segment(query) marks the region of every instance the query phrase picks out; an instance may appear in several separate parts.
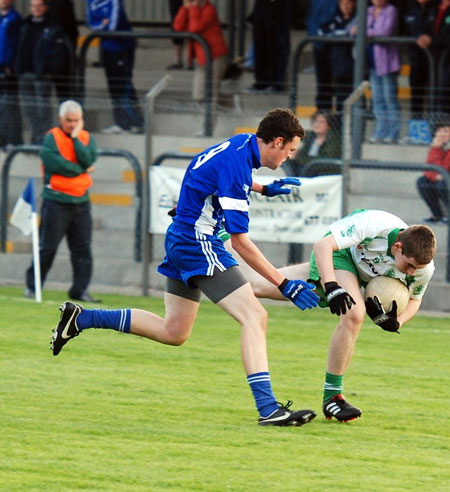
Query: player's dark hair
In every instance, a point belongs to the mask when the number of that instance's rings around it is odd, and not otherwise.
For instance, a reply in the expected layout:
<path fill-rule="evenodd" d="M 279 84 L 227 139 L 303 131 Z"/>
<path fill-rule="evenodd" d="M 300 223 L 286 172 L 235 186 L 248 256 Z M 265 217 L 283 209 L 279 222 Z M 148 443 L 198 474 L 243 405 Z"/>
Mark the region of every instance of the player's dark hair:
<path fill-rule="evenodd" d="M 302 140 L 305 136 L 305 131 L 296 116 L 291 110 L 283 108 L 275 108 L 268 113 L 260 122 L 256 133 L 256 136 L 262 139 L 265 143 L 269 143 L 278 137 L 282 137 L 285 143 L 293 140 L 297 135 Z"/>
<path fill-rule="evenodd" d="M 428 226 L 422 225 L 413 225 L 402 231 L 398 239 L 402 246 L 402 251 L 405 256 L 415 259 L 418 264 L 424 265 L 430 263 L 434 256 L 436 249 L 436 240 L 434 232 Z"/>

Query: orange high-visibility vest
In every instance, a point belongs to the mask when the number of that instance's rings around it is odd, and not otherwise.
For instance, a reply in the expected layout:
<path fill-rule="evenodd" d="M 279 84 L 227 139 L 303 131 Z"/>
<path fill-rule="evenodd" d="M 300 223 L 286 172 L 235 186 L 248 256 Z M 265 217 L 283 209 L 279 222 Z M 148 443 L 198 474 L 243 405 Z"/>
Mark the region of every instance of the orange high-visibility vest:
<path fill-rule="evenodd" d="M 92 185 L 92 177 L 86 172 L 74 177 L 69 177 L 57 174 L 53 174 L 50 178 L 49 187 L 53 190 L 70 195 L 78 197 L 82 197 Z M 49 131 L 54 137 L 59 152 L 65 159 L 74 163 L 78 163 L 72 138 L 65 133 L 61 128 L 55 127 Z M 89 133 L 85 130 L 81 130 L 77 138 L 85 145 L 89 145 Z"/>

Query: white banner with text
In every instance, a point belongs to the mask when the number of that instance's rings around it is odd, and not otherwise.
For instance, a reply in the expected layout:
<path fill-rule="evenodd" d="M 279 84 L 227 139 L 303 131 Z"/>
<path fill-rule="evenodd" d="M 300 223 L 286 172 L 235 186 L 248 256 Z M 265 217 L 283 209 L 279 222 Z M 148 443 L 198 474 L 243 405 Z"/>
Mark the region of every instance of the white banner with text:
<path fill-rule="evenodd" d="M 270 242 L 303 243 L 313 243 L 320 239 L 328 230 L 330 224 L 341 217 L 342 177 L 337 175 L 308 178 L 301 178 L 301 187 L 292 186 L 290 195 L 279 195 L 271 198 L 252 192 L 250 196 L 250 227 L 249 236 L 254 240 Z M 149 182 L 150 196 L 150 232 L 156 234 L 164 234 L 172 219 L 167 213 L 177 202 L 179 192 L 185 169 L 159 166 L 150 168 Z M 280 177 L 264 176 L 255 176 L 255 181 L 264 184 L 269 183 Z"/>

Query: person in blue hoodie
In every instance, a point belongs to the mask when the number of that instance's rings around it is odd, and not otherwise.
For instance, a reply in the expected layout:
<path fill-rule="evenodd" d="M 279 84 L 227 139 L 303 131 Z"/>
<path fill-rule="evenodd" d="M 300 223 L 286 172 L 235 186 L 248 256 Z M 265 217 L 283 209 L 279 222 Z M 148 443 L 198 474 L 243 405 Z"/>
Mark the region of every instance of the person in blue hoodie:
<path fill-rule="evenodd" d="M 0 148 L 10 144 L 18 144 L 22 143 L 22 124 L 18 102 L 18 86 L 17 77 L 13 69 L 14 60 L 17 46 L 19 29 L 22 22 L 21 15 L 14 9 L 14 0 L 0 0 Z"/>
<path fill-rule="evenodd" d="M 113 105 L 113 112 L 114 124 L 102 131 L 106 134 L 121 133 L 124 129 L 139 134 L 143 128 L 143 118 L 139 107 L 137 95 L 132 80 L 132 76 L 135 54 L 135 41 L 132 37 L 125 39 L 101 38 L 101 56 L 105 71 L 109 92 Z M 86 13 L 87 25 L 91 30 L 111 31 L 131 31 L 132 29 L 124 8 L 122 0 L 86 0 Z"/>

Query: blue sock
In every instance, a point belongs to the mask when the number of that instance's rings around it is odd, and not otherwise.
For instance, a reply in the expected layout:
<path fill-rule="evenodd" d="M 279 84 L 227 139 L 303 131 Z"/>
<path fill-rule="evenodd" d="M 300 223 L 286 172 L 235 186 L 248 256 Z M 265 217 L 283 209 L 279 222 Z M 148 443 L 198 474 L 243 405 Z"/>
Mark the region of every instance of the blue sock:
<path fill-rule="evenodd" d="M 78 316 L 76 322 L 78 327 L 81 331 L 88 328 L 105 328 L 127 333 L 130 333 L 131 315 L 131 309 L 109 310 L 92 309 L 92 310 L 84 309 Z"/>
<path fill-rule="evenodd" d="M 258 412 L 263 417 L 267 417 L 279 408 L 272 390 L 270 376 L 269 372 L 260 372 L 254 374 L 248 375 L 247 379 L 253 394 Z"/>

